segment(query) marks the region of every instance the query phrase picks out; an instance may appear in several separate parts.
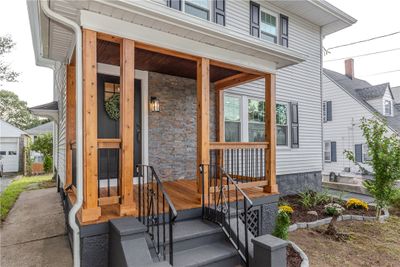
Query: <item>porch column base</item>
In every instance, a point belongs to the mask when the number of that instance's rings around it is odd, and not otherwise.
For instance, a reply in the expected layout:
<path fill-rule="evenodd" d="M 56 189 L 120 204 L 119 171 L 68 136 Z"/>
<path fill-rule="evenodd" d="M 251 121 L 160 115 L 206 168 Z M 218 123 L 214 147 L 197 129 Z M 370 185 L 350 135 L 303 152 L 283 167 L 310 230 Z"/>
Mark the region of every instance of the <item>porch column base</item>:
<path fill-rule="evenodd" d="M 279 193 L 278 190 L 278 185 L 276 184 L 272 184 L 274 185 L 268 185 L 264 187 L 264 192 L 269 193 Z"/>
<path fill-rule="evenodd" d="M 81 211 L 81 218 L 82 222 L 87 222 L 97 220 L 101 215 L 101 207 L 95 207 L 93 208 L 83 208 Z"/>
<path fill-rule="evenodd" d="M 136 212 L 136 208 L 133 205 L 121 204 L 119 206 L 119 215 L 122 216 L 134 216 Z"/>

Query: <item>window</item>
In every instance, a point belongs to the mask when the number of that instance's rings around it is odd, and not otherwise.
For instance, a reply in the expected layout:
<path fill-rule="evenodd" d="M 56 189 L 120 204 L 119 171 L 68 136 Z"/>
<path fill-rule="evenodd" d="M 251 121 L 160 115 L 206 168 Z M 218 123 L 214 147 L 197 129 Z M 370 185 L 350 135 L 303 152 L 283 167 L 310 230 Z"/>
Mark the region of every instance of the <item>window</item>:
<path fill-rule="evenodd" d="M 265 140 L 265 101 L 249 99 L 248 102 L 248 132 L 249 142 L 264 142 Z"/>
<path fill-rule="evenodd" d="M 194 16 L 204 19 L 209 20 L 209 1 L 207 0 L 185 0 L 185 12 Z"/>
<path fill-rule="evenodd" d="M 384 100 L 384 115 L 388 116 L 392 116 L 392 101 L 388 100 Z"/>
<path fill-rule="evenodd" d="M 17 152 L 15 151 L 8 151 L 8 155 L 17 155 Z"/>
<path fill-rule="evenodd" d="M 324 144 L 324 161 L 327 162 L 331 162 L 331 142 L 329 141 L 325 141 Z"/>
<path fill-rule="evenodd" d="M 268 12 L 261 10 L 261 20 L 260 27 L 261 33 L 260 37 L 265 40 L 276 43 L 277 41 L 277 17 L 273 15 Z"/>
<path fill-rule="evenodd" d="M 286 146 L 288 145 L 288 120 L 289 122 L 288 113 L 288 104 L 278 103 L 276 105 L 276 124 L 277 134 L 276 132 L 277 138 L 277 145 L 281 145 Z"/>
<path fill-rule="evenodd" d="M 369 154 L 369 149 L 367 144 L 363 144 L 362 147 L 362 162 L 365 163 L 371 160 L 372 160 L 372 156 L 371 158 Z"/>
<path fill-rule="evenodd" d="M 3 156 L 7 155 L 6 154 L 6 151 L 0 151 L 0 155 Z"/>
<path fill-rule="evenodd" d="M 240 114 L 241 108 L 240 97 L 231 96 L 225 95 L 224 100 L 224 108 L 225 130 L 225 142 L 241 142 L 241 118 Z"/>
<path fill-rule="evenodd" d="M 121 85 L 112 83 L 106 82 L 105 81 L 104 88 L 104 98 L 105 102 L 107 100 L 115 94 L 119 94 L 120 92 L 120 86 Z"/>

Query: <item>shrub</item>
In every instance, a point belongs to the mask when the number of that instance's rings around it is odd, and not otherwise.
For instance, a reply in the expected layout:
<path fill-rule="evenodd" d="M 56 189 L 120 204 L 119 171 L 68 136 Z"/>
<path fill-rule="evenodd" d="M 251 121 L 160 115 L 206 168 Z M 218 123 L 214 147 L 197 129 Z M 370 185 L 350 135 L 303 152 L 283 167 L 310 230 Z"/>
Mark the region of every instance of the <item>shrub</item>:
<path fill-rule="evenodd" d="M 298 194 L 300 197 L 300 202 L 304 208 L 305 207 L 306 209 L 310 209 L 318 205 L 328 203 L 330 200 L 330 198 L 327 192 L 328 191 L 318 192 L 314 192 L 310 190 L 308 190 Z"/>
<path fill-rule="evenodd" d="M 288 213 L 280 209 L 279 210 L 278 215 L 277 215 L 275 228 L 273 232 L 273 236 L 286 240 L 288 239 L 288 231 L 290 224 L 290 217 Z"/>
<path fill-rule="evenodd" d="M 48 173 L 52 172 L 52 165 L 53 167 L 52 157 L 47 155 L 45 155 L 44 158 L 43 167 L 45 172 Z"/>
<path fill-rule="evenodd" d="M 325 206 L 325 213 L 328 215 L 333 216 L 337 216 L 341 214 L 344 210 L 344 208 L 340 205 L 336 203 L 330 203 L 326 205 Z"/>
<path fill-rule="evenodd" d="M 281 205 L 283 206 L 279 206 L 279 211 L 284 212 L 288 214 L 292 214 L 294 212 L 293 208 L 288 205 Z"/>
<path fill-rule="evenodd" d="M 393 195 L 393 196 L 390 202 L 390 205 L 395 208 L 400 209 L 400 189 L 397 189 Z"/>
<path fill-rule="evenodd" d="M 361 200 L 354 198 L 350 198 L 346 203 L 346 208 L 349 209 L 363 209 L 368 210 L 368 204 L 365 202 Z"/>

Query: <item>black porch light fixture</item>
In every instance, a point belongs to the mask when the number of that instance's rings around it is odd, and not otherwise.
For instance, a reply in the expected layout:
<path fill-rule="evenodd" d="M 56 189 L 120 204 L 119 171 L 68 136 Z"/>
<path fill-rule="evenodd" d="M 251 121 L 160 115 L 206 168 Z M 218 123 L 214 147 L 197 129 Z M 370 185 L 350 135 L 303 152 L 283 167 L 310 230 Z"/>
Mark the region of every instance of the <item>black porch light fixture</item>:
<path fill-rule="evenodd" d="M 153 112 L 160 112 L 160 103 L 158 98 L 152 96 L 150 99 L 150 111 Z"/>

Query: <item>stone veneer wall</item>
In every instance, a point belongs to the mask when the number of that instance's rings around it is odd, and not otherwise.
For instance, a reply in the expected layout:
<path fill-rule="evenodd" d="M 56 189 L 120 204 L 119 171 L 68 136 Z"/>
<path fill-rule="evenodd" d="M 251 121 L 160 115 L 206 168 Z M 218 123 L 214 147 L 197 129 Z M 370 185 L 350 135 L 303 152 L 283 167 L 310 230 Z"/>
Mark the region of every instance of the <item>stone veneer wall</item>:
<path fill-rule="evenodd" d="M 197 101 L 196 80 L 149 72 L 149 99 L 152 95 L 160 100 L 160 112 L 149 112 L 149 164 L 153 166 L 160 177 L 165 180 L 173 180 L 186 178 L 190 179 L 194 179 L 196 175 L 197 135 Z M 211 85 L 210 98 L 210 136 L 211 140 L 215 140 L 215 91 Z"/>
<path fill-rule="evenodd" d="M 278 175 L 276 179 L 278 184 L 278 188 L 281 195 L 285 195 L 296 194 L 305 190 L 309 189 L 315 191 L 321 191 L 322 185 L 322 176 L 321 171 L 317 172 L 295 173 L 294 174 Z"/>

